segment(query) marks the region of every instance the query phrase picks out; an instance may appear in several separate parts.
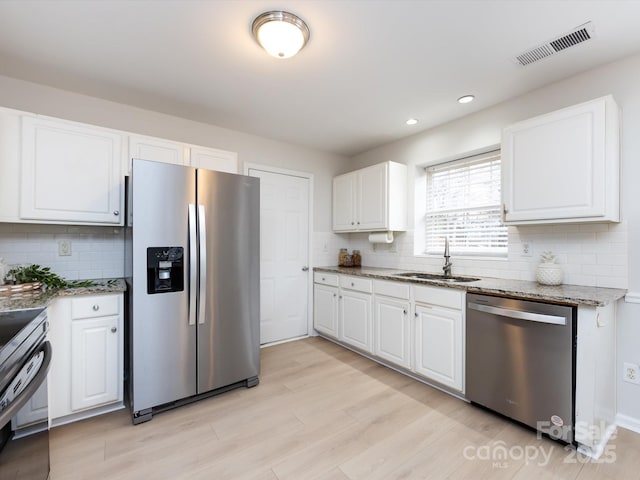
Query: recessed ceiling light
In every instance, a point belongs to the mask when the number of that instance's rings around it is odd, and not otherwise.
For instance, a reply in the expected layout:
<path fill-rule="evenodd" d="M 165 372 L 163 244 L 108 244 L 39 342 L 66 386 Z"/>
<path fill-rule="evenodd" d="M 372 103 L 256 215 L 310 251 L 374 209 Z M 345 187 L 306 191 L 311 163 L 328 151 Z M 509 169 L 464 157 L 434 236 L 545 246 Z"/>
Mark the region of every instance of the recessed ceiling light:
<path fill-rule="evenodd" d="M 406 125 L 416 125 L 418 123 L 418 119 L 412 118 L 409 119 L 405 121 Z"/>
<path fill-rule="evenodd" d="M 472 102 L 475 98 L 475 96 L 473 95 L 465 95 L 457 99 L 458 103 L 459 103 L 463 104 Z"/>

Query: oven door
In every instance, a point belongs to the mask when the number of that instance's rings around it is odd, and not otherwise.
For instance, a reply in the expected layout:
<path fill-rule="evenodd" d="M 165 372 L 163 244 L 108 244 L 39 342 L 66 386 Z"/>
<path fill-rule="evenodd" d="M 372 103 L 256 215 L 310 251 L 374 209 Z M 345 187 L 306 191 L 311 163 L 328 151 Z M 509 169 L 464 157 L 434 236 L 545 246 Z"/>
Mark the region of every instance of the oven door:
<path fill-rule="evenodd" d="M 36 480 L 46 480 L 49 475 L 49 432 L 47 423 L 44 429 L 36 433 L 17 438 L 11 427 L 11 420 L 32 398 L 41 387 L 45 385 L 51 359 L 52 351 L 50 343 L 45 340 L 29 359 L 0 398 L 0 479 L 10 478 Z"/>

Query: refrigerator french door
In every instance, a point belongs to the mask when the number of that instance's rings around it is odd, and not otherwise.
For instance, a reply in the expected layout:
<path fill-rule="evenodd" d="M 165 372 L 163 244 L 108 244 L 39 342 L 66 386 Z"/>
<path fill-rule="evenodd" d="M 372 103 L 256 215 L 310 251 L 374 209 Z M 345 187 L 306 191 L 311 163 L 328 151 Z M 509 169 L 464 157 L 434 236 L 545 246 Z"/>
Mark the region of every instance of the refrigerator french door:
<path fill-rule="evenodd" d="M 134 159 L 129 188 L 126 262 L 130 265 L 129 317 L 130 397 L 134 424 L 151 419 L 154 412 L 237 386 L 258 384 L 259 363 L 259 180 L 251 177 Z"/>

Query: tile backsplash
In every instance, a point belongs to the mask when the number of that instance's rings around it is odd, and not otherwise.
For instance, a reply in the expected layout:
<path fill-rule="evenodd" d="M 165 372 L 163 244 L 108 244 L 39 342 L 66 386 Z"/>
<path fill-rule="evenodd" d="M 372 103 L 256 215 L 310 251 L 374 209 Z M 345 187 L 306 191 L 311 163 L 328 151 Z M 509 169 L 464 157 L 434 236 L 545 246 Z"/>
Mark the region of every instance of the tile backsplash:
<path fill-rule="evenodd" d="M 628 288 L 628 247 L 626 222 L 614 224 L 550 225 L 509 227 L 509 243 L 508 256 L 504 258 L 481 258 L 452 256 L 453 274 L 526 280 L 535 281 L 535 270 L 540 261 L 540 254 L 545 251 L 553 251 L 564 272 L 564 284 L 619 288 Z M 366 233 L 336 234 L 323 232 L 315 234 L 314 257 L 317 265 L 337 265 L 338 248 L 360 249 L 363 259 L 363 266 L 393 268 L 440 273 L 443 262 L 442 256 L 414 256 L 414 231 L 395 233 L 395 241 L 391 244 L 370 244 Z M 531 251 L 530 256 L 522 254 L 522 243 L 528 243 Z M 323 251 L 326 245 L 328 252 Z"/>
<path fill-rule="evenodd" d="M 122 277 L 124 270 L 124 228 L 114 227 L 49 225 L 0 223 L 0 256 L 7 265 L 35 263 L 44 266 L 51 267 L 52 271 L 68 280 Z M 63 239 L 71 241 L 71 256 L 62 256 L 58 255 L 58 242 Z"/>

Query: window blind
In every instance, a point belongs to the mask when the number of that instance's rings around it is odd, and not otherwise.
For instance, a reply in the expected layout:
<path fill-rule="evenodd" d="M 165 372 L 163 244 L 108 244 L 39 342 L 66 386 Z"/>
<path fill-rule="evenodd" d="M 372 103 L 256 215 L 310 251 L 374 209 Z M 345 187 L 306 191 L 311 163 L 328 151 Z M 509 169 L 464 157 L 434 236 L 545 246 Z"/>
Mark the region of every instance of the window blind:
<path fill-rule="evenodd" d="M 461 255 L 482 255 L 501 256 L 507 254 L 508 242 L 507 227 L 502 224 L 501 198 L 501 163 L 499 151 L 485 154 L 425 168 L 427 175 L 427 206 L 425 220 L 426 254 L 443 254 L 446 236 L 449 240 L 451 253 Z"/>

